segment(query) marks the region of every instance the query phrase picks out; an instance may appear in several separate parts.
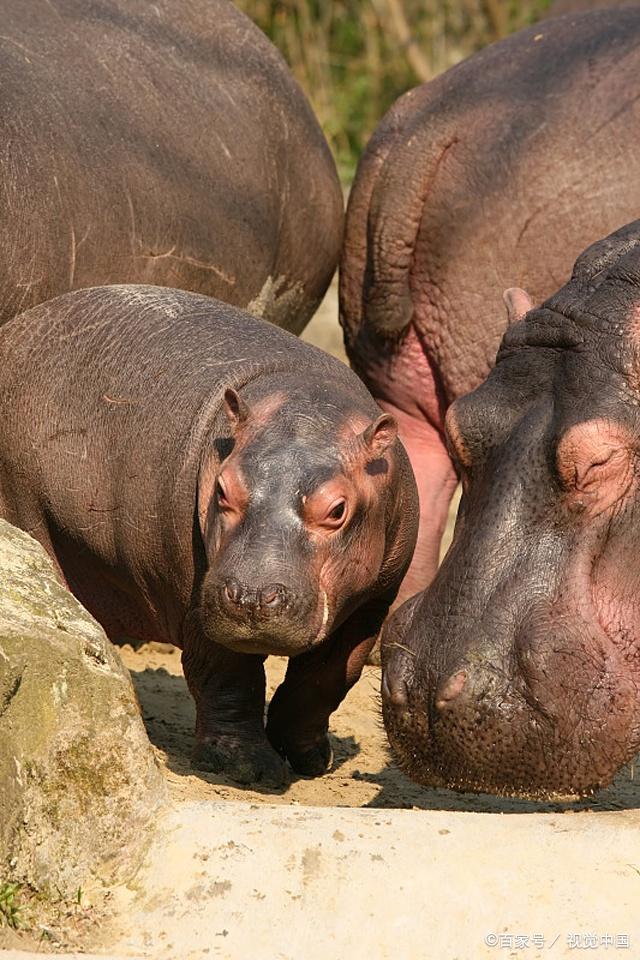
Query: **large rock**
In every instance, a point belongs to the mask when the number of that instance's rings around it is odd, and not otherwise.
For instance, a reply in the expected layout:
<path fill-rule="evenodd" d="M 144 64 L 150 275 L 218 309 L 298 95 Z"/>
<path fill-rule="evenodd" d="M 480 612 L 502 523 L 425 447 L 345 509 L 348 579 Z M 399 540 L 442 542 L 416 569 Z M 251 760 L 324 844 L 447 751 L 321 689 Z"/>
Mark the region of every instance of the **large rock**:
<path fill-rule="evenodd" d="M 28 883 L 40 890 L 70 894 L 91 878 L 120 879 L 136 867 L 151 821 L 165 796 L 165 788 L 142 723 L 130 678 L 101 628 L 62 585 L 40 544 L 0 519 L 0 876 Z"/>

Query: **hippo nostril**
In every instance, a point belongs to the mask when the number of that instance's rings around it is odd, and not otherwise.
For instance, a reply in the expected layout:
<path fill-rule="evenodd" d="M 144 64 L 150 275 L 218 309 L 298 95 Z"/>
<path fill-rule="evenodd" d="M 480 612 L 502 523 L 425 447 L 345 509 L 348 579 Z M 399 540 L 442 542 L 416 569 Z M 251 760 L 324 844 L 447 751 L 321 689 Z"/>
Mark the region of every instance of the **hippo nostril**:
<path fill-rule="evenodd" d="M 262 589 L 260 593 L 260 605 L 273 610 L 283 605 L 285 600 L 286 594 L 284 587 L 280 584 L 270 584 Z"/>
<path fill-rule="evenodd" d="M 408 686 L 404 679 L 386 674 L 383 677 L 383 694 L 385 699 L 395 712 L 402 713 L 408 709 L 409 702 L 408 697 Z"/>
<path fill-rule="evenodd" d="M 440 684 L 436 690 L 435 701 L 435 705 L 437 709 L 441 710 L 458 697 L 462 691 L 467 680 L 467 673 L 464 671 L 459 671 Z"/>
<path fill-rule="evenodd" d="M 227 599 L 234 604 L 238 604 L 241 599 L 241 590 L 240 585 L 236 579 L 227 579 L 224 584 L 224 593 Z"/>
<path fill-rule="evenodd" d="M 408 705 L 408 689 L 406 683 L 403 681 L 397 681 L 399 682 L 391 686 L 391 690 L 390 701 L 396 709 L 405 709 Z"/>

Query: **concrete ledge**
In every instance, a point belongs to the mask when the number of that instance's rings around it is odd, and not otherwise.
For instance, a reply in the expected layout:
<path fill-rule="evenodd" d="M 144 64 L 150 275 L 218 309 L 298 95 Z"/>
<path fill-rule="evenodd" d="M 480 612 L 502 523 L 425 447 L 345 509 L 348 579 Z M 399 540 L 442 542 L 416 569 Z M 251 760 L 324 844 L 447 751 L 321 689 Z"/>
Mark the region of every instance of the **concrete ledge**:
<path fill-rule="evenodd" d="M 518 956 L 533 959 L 576 954 L 567 941 L 570 936 L 629 937 L 630 949 L 612 946 L 588 951 L 590 956 L 640 956 L 640 812 L 491 815 L 468 813 L 260 806 L 201 802 L 182 804 L 165 816 L 161 841 L 153 848 L 129 891 L 120 891 L 119 913 L 126 923 L 111 943 L 119 954 L 165 958 L 208 958 L 278 960 L 360 960 L 445 960 Z M 507 949 L 493 938 L 528 936 L 527 948 Z M 530 942 L 534 934 L 545 938 L 542 948 Z"/>
<path fill-rule="evenodd" d="M 38 952 L 28 952 L 12 950 L 0 950 L 0 960 L 58 960 L 62 957 L 65 960 L 135 960 L 135 958 L 118 956 L 112 954 L 104 955 L 90 954 L 84 953 L 62 954 L 58 952 L 54 954 Z"/>

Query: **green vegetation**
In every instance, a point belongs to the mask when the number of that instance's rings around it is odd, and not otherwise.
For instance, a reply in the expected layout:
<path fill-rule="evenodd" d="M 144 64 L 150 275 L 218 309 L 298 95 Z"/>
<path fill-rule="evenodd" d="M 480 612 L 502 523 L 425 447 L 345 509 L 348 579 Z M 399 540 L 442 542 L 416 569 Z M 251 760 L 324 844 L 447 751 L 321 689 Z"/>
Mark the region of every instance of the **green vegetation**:
<path fill-rule="evenodd" d="M 491 42 L 536 21 L 549 6 L 549 0 L 235 0 L 278 47 L 310 99 L 336 157 L 343 181 L 350 182 L 365 144 L 383 114 L 401 93 L 427 80 Z"/>
<path fill-rule="evenodd" d="M 17 929 L 20 927 L 20 919 L 19 892 L 22 884 L 9 882 L 0 882 L 0 927 L 7 926 Z"/>
<path fill-rule="evenodd" d="M 99 922 L 99 915 L 90 904 L 86 902 L 84 890 L 80 885 L 72 896 L 67 896 L 57 887 L 46 892 L 36 890 L 28 884 L 0 880 L 0 930 L 5 926 L 53 943 L 57 946 L 72 945 L 84 930 L 96 926 Z"/>

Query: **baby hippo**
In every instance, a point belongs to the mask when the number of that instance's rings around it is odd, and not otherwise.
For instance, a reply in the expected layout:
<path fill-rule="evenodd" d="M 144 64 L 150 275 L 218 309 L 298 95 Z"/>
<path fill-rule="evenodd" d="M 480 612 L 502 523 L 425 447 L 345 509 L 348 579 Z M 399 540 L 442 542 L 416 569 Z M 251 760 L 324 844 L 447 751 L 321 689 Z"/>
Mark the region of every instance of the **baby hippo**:
<path fill-rule="evenodd" d="M 68 587 L 102 624 L 110 637 L 169 641 L 181 647 L 185 675 L 197 707 L 195 765 L 246 782 L 286 783 L 285 757 L 295 772 L 312 777 L 323 773 L 331 763 L 327 721 L 358 677 L 410 561 L 416 535 L 416 493 L 414 479 L 391 416 L 382 414 L 358 378 L 338 361 L 231 306 L 200 295 L 151 286 L 111 286 L 76 291 L 43 304 L 11 320 L 0 332 L 0 515 L 37 538 L 54 559 Z M 271 702 L 265 731 L 265 657 L 271 653 L 290 657 L 286 677 Z"/>

